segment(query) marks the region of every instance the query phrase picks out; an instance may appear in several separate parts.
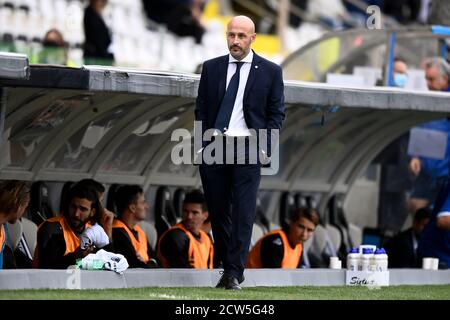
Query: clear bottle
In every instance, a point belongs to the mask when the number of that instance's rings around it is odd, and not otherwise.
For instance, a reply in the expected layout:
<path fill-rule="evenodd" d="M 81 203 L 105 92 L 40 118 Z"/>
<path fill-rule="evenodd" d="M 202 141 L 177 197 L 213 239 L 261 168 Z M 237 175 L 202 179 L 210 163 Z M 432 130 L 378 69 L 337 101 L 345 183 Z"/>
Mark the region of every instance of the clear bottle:
<path fill-rule="evenodd" d="M 347 269 L 351 271 L 357 271 L 358 269 L 358 267 L 360 256 L 358 248 L 352 248 L 349 252 L 347 256 Z"/>
<path fill-rule="evenodd" d="M 84 258 L 86 259 L 77 259 L 76 263 L 76 267 L 79 269 L 90 270 L 103 270 L 104 263 L 103 260 L 99 259 L 88 259 Z"/>

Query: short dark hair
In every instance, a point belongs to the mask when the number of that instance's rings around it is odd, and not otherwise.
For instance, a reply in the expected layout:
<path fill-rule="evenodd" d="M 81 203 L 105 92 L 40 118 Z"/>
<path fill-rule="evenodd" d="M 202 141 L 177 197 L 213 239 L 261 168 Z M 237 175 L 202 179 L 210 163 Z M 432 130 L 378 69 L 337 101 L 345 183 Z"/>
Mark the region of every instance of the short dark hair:
<path fill-rule="evenodd" d="M 301 218 L 305 218 L 309 220 L 316 226 L 320 223 L 320 217 L 316 209 L 312 208 L 307 208 L 303 207 L 305 208 L 299 208 L 294 210 L 290 217 L 290 222 L 295 222 L 299 220 Z"/>
<path fill-rule="evenodd" d="M 85 179 L 83 179 L 77 182 L 76 184 L 90 188 L 92 188 L 97 194 L 104 193 L 106 189 L 105 188 L 101 183 L 93 179 L 89 178 Z"/>
<path fill-rule="evenodd" d="M 84 185 L 76 184 L 71 187 L 65 200 L 63 206 L 63 215 L 69 220 L 69 214 L 70 204 L 73 198 L 77 198 L 82 199 L 86 199 L 92 202 L 91 208 L 95 210 L 95 214 L 90 220 L 94 222 L 99 222 L 101 211 L 101 205 L 98 196 L 97 192 L 91 188 L 86 188 Z"/>
<path fill-rule="evenodd" d="M 183 204 L 189 203 L 196 204 L 201 204 L 203 212 L 204 211 L 208 211 L 205 198 L 203 193 L 199 190 L 197 189 L 193 189 L 195 190 L 192 190 L 186 194 L 184 200 L 183 199 Z"/>
<path fill-rule="evenodd" d="M 121 217 L 130 204 L 136 203 L 139 195 L 144 193 L 142 188 L 137 185 L 124 185 L 119 187 L 116 191 L 115 196 L 115 201 L 117 212 L 118 217 Z"/>
<path fill-rule="evenodd" d="M 415 213 L 413 221 L 421 221 L 426 219 L 430 219 L 431 217 L 431 209 L 427 207 L 426 207 L 418 209 Z"/>

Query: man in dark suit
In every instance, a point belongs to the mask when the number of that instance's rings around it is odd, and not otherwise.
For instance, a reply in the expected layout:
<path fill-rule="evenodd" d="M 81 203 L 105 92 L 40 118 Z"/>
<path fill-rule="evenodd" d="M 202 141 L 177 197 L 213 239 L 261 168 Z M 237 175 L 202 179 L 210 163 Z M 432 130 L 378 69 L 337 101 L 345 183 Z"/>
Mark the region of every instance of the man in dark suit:
<path fill-rule="evenodd" d="M 226 35 L 230 54 L 204 62 L 199 87 L 195 115 L 196 121 L 202 122 L 203 148 L 199 150 L 203 161 L 200 165 L 200 173 L 207 203 L 211 216 L 215 247 L 216 266 L 223 266 L 224 272 L 216 287 L 228 289 L 241 289 L 240 284 L 244 279 L 243 274 L 249 248 L 256 209 L 256 198 L 261 176 L 261 164 L 270 158 L 273 147 L 270 137 L 280 130 L 285 117 L 284 106 L 284 90 L 281 67 L 259 56 L 250 49 L 256 37 L 254 23 L 250 18 L 243 16 L 236 16 L 228 23 Z M 212 163 L 206 159 L 209 146 L 206 137 L 210 131 L 214 132 L 212 142 L 222 141 L 221 148 L 214 149 L 215 159 Z M 258 161 L 252 161 L 255 150 L 258 155 Z M 241 142 L 245 142 L 245 148 L 236 147 Z M 251 144 L 254 137 L 257 141 L 256 146 Z M 262 142 L 267 139 L 267 143 Z"/>
<path fill-rule="evenodd" d="M 431 211 L 427 208 L 422 208 L 417 210 L 414 217 L 412 227 L 400 233 L 390 240 L 385 246 L 389 259 L 389 267 L 394 268 L 416 268 L 420 267 L 421 261 L 417 251 L 421 233 L 425 226 L 429 222 L 431 215 Z"/>

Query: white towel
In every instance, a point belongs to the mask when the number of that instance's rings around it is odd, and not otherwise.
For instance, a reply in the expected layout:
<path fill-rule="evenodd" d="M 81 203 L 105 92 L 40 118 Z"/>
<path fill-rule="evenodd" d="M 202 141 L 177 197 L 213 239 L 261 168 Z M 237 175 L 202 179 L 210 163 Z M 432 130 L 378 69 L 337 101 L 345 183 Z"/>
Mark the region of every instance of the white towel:
<path fill-rule="evenodd" d="M 99 224 L 95 223 L 94 225 L 88 228 L 86 228 L 80 237 L 80 248 L 84 250 L 85 249 L 94 245 L 98 248 L 101 248 L 109 244 L 109 238 L 105 231 L 104 230 Z"/>
<path fill-rule="evenodd" d="M 115 254 L 102 249 L 95 253 L 91 253 L 81 260 L 79 266 L 81 269 L 92 270 L 97 268 L 99 264 L 103 264 L 102 268 L 106 270 L 110 270 L 115 272 L 121 274 L 129 267 L 129 265 L 126 259 L 123 255 L 119 254 Z"/>

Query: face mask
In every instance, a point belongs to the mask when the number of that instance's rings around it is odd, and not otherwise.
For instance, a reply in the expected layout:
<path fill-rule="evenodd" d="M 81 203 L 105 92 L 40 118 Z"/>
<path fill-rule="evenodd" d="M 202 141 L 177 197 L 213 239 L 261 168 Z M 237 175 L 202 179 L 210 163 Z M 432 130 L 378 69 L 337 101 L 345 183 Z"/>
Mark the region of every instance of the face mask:
<path fill-rule="evenodd" d="M 56 48 L 61 46 L 60 44 L 53 40 L 47 40 L 49 41 L 44 41 L 43 44 L 45 47 L 49 47 Z"/>
<path fill-rule="evenodd" d="M 407 76 L 406 74 L 394 73 L 393 82 L 394 80 L 394 86 L 404 88 L 407 80 Z"/>

